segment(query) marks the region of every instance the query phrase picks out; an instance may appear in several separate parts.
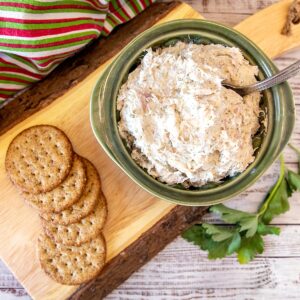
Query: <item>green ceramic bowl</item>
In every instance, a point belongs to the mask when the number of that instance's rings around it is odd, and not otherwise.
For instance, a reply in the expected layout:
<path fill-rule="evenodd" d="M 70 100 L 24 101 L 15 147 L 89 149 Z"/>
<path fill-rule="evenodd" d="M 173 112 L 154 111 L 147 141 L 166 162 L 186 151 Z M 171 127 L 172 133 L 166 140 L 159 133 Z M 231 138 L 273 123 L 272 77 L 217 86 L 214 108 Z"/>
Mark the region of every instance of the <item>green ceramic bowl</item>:
<path fill-rule="evenodd" d="M 241 34 L 232 29 L 210 21 L 196 20 L 181 20 L 169 22 L 152 28 L 141 34 L 125 47 L 121 53 L 100 77 L 96 85 L 91 98 L 91 123 L 95 136 L 109 157 L 132 179 L 143 188 L 159 198 L 179 204 L 196 206 L 217 204 L 243 191 L 258 180 L 258 179 L 276 159 L 287 143 L 292 132 L 295 116 L 293 99 L 290 87 L 287 83 L 276 86 L 264 92 L 262 101 L 268 113 L 268 129 L 256 154 L 255 161 L 242 173 L 217 186 L 208 186 L 204 188 L 189 190 L 161 183 L 150 176 L 134 162 L 119 135 L 117 126 L 118 118 L 116 107 L 116 100 L 120 86 L 126 81 L 128 74 L 138 63 L 145 50 L 150 47 L 162 47 L 169 46 L 180 40 L 188 42 L 207 44 L 212 43 L 239 47 L 251 64 L 258 65 L 260 71 L 259 80 L 270 76 L 278 71 L 270 59 L 253 43 Z"/>

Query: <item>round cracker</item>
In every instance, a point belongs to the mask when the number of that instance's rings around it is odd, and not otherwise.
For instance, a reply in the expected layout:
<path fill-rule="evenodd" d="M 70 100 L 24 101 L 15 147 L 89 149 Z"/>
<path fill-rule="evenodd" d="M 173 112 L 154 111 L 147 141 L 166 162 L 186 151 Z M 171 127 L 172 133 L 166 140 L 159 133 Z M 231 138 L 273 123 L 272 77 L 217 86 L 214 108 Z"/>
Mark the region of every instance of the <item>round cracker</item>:
<path fill-rule="evenodd" d="M 44 212 L 39 215 L 48 222 L 55 224 L 67 225 L 78 222 L 83 218 L 90 214 L 96 206 L 100 191 L 101 185 L 100 179 L 98 173 L 96 169 L 92 163 L 86 159 L 82 158 L 85 165 L 86 169 L 87 182 L 82 195 L 80 199 L 67 209 L 62 211 L 58 213 L 50 213 Z"/>
<path fill-rule="evenodd" d="M 73 152 L 71 143 L 66 135 L 59 129 L 53 126 L 47 125 L 38 125 L 26 129 L 17 135 L 9 145 L 6 155 L 5 164 L 7 172 L 12 182 L 22 190 L 30 193 L 37 194 L 43 192 L 47 192 L 58 186 L 67 176 L 71 170 L 73 159 Z"/>
<path fill-rule="evenodd" d="M 69 174 L 65 181 L 61 185 L 50 191 L 46 193 L 34 194 L 30 194 L 24 191 L 22 194 L 27 203 L 31 206 L 40 210 L 44 212 L 59 212 L 69 207 L 78 201 L 83 193 L 86 183 L 86 169 L 84 163 L 78 155 L 74 155 L 73 165 Z"/>
<path fill-rule="evenodd" d="M 91 241 L 87 243 L 85 243 L 78 247 L 74 246 L 68 246 L 56 243 L 43 233 L 39 237 L 37 250 L 40 264 L 44 272 L 54 280 L 62 284 L 71 285 L 77 285 L 93 279 L 98 275 L 105 265 L 106 253 L 106 246 L 104 238 L 101 233 Z"/>
<path fill-rule="evenodd" d="M 82 219 L 78 222 L 66 226 L 64 225 L 54 224 L 41 219 L 44 232 L 56 242 L 61 243 L 65 245 L 74 245 L 78 246 L 92 239 L 100 233 L 105 223 L 107 215 L 107 208 L 105 199 L 103 194 L 100 193 L 98 202 L 95 208 L 91 214 Z"/>

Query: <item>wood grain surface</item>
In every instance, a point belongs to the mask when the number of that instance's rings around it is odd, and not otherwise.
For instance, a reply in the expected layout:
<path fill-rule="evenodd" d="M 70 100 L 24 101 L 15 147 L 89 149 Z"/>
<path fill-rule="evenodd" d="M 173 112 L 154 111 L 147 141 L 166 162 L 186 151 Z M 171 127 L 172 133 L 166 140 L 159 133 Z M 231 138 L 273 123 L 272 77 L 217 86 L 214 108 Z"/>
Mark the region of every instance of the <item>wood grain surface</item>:
<path fill-rule="evenodd" d="M 281 225 L 282 233 L 280 237 L 266 237 L 266 250 L 264 254 L 248 265 L 244 266 L 237 264 L 235 258 L 229 258 L 219 261 L 208 261 L 205 253 L 181 239 L 177 239 L 161 252 L 150 262 L 133 275 L 123 284 L 106 298 L 109 299 L 209 299 L 219 299 L 223 298 L 232 299 L 299 299 L 300 281 L 300 255 L 299 251 L 300 213 L 300 197 L 297 193 L 291 201 L 291 210 L 286 214 L 275 219 L 273 223 Z M 258 1 L 254 0 L 235 1 L 231 0 L 222 1 L 214 0 L 205 1 L 191 0 L 187 2 L 199 11 L 206 18 L 230 25 L 234 25 L 259 10 L 275 2 L 271 0 Z M 274 183 L 278 175 L 278 166 L 276 162 L 263 177 L 260 181 L 241 195 L 229 201 L 228 205 L 251 211 L 255 210 L 272 183 Z M 3 265 L 0 265 L 0 299 L 14 299 L 13 293 L 18 296 L 17 299 L 29 299 L 21 287 Z M 300 51 L 293 51 L 276 60 L 276 63 L 280 69 L 300 59 Z M 290 81 L 295 96 L 297 116 L 300 112 L 300 86 L 298 77 Z M 296 157 L 292 151 L 287 148 L 285 152 L 285 156 L 289 167 L 296 168 Z M 300 147 L 300 123 L 298 118 L 291 142 Z M 207 215 L 206 219 L 213 222 L 217 221 L 215 216 Z M 24 266 L 28 266 L 28 262 L 24 262 Z"/>

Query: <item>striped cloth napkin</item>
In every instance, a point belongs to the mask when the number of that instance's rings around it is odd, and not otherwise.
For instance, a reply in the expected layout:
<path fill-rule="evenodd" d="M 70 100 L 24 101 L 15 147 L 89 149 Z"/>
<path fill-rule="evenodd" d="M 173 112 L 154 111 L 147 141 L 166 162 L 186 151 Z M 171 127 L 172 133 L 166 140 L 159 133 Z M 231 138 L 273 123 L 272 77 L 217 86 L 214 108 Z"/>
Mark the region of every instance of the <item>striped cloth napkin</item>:
<path fill-rule="evenodd" d="M 108 35 L 116 25 L 127 22 L 156 0 L 37 0 L 0 0 L 0 103 L 4 101 L 18 91 L 39 80 L 49 73 L 62 61 L 83 47 L 92 40 L 102 35 Z"/>

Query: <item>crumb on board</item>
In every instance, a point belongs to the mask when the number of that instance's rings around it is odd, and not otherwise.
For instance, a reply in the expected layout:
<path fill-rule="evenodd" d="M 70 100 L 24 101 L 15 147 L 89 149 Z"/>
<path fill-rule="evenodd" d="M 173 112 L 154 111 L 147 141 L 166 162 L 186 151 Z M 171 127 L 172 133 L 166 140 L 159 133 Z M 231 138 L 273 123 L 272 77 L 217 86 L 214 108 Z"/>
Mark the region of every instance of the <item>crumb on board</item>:
<path fill-rule="evenodd" d="M 283 35 L 290 36 L 292 33 L 292 24 L 296 24 L 300 23 L 300 0 L 294 0 L 290 6 L 289 9 L 286 21 L 283 27 L 281 32 Z"/>

